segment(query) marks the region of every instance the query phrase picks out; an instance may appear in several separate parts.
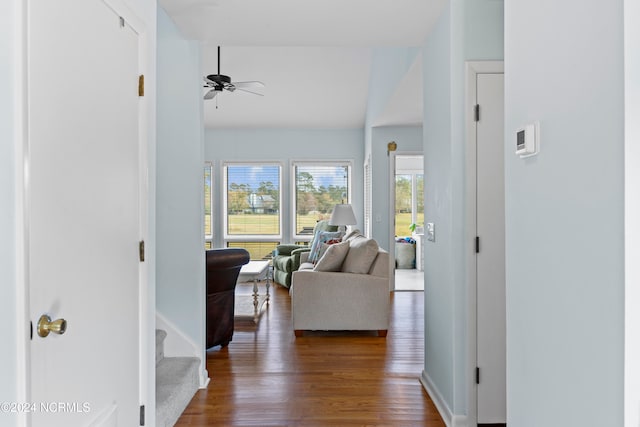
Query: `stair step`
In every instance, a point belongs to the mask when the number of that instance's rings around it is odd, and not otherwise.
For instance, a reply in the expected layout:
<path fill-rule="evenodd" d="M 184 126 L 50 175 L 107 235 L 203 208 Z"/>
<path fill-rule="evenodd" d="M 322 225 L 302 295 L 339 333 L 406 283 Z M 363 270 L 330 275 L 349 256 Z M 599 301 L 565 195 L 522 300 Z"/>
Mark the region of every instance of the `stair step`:
<path fill-rule="evenodd" d="M 166 331 L 158 329 L 156 331 L 156 367 L 160 361 L 164 358 L 164 341 L 167 335 Z"/>
<path fill-rule="evenodd" d="M 199 388 L 199 376 L 198 371 L 200 364 L 200 359 L 193 357 L 166 357 L 161 360 L 156 369 L 156 425 L 159 427 L 173 427 Z"/>

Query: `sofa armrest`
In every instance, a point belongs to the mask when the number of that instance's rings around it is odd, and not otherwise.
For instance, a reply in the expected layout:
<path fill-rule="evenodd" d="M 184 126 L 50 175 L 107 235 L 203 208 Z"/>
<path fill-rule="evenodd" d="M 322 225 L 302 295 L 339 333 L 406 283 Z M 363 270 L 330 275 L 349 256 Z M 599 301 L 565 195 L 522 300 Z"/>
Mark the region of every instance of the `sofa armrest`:
<path fill-rule="evenodd" d="M 299 255 L 306 252 L 310 252 L 311 248 L 307 246 L 299 246 L 299 247 L 291 252 L 291 255 Z"/>
<path fill-rule="evenodd" d="M 308 262 L 308 260 L 310 253 L 310 248 L 309 250 L 303 251 L 300 252 L 299 263 L 299 265 L 302 265 L 304 263 Z"/>
<path fill-rule="evenodd" d="M 282 244 L 277 246 L 276 247 L 276 254 L 279 256 L 288 256 L 292 255 L 293 252 L 298 249 L 303 248 L 303 246 L 295 244 Z"/>

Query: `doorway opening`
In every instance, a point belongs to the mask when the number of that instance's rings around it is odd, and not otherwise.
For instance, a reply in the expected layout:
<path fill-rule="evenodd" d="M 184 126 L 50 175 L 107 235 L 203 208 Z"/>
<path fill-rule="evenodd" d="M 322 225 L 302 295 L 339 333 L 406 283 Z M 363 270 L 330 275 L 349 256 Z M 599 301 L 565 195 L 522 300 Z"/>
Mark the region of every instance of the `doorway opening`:
<path fill-rule="evenodd" d="M 395 268 L 395 291 L 424 291 L 423 257 L 424 217 L 424 166 L 422 154 L 396 154 L 394 161 L 394 178 L 392 199 L 394 208 L 393 232 L 394 240 Z"/>

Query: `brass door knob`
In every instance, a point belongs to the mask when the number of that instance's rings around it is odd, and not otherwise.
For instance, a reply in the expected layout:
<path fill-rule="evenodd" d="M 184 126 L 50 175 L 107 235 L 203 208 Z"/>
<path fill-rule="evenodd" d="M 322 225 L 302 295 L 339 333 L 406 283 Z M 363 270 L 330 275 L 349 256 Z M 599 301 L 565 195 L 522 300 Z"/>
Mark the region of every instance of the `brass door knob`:
<path fill-rule="evenodd" d="M 67 327 L 67 323 L 65 319 L 58 319 L 54 321 L 47 315 L 42 315 L 38 321 L 37 330 L 38 335 L 43 338 L 48 336 L 50 332 L 52 332 L 60 335 L 65 333 Z"/>

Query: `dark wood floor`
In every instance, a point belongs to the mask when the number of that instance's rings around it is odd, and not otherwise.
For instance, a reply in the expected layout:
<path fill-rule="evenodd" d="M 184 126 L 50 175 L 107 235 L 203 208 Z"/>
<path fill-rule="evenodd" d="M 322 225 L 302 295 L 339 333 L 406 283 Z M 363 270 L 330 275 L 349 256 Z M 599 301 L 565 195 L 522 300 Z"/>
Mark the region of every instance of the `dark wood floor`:
<path fill-rule="evenodd" d="M 295 338 L 290 319 L 290 298 L 286 289 L 277 285 L 273 291 L 272 300 L 256 327 L 251 320 L 237 320 L 233 340 L 227 348 L 214 347 L 207 352 L 207 366 L 211 381 L 207 389 L 198 391 L 176 426 L 419 426 L 445 427 L 433 403 L 420 384 L 419 378 L 423 368 L 423 292 L 399 292 L 392 294 L 391 324 L 387 338 L 378 338 L 374 332 L 311 332 L 300 338 Z"/>

